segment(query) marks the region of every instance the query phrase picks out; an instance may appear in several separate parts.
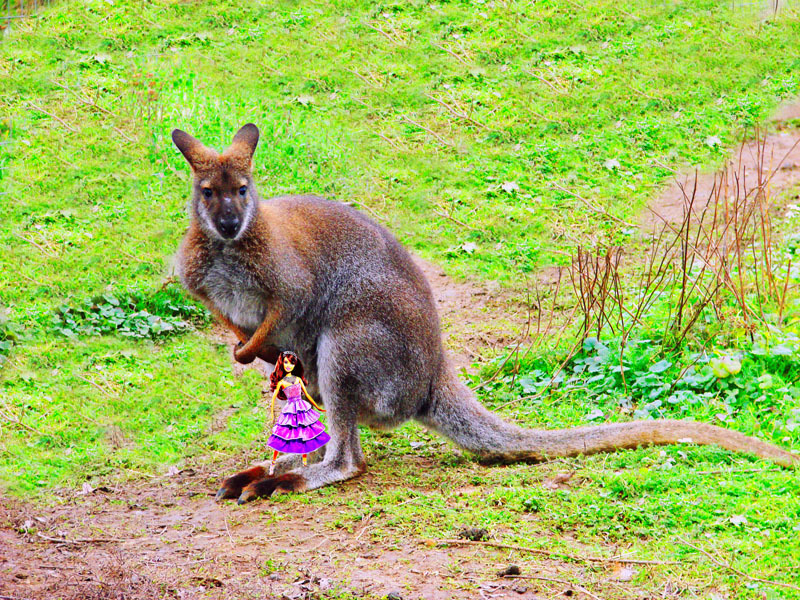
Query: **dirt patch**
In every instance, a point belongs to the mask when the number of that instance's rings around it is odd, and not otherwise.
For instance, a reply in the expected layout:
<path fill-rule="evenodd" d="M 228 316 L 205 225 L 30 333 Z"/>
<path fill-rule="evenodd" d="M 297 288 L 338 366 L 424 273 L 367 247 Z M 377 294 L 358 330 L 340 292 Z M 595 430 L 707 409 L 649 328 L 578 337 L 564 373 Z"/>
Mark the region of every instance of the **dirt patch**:
<path fill-rule="evenodd" d="M 230 502 L 216 504 L 211 494 L 222 473 L 214 471 L 190 471 L 184 474 L 131 483 L 113 490 L 63 494 L 57 507 L 35 507 L 6 499 L 0 511 L 0 598 L 25 599 L 265 598 L 306 599 L 332 597 L 383 598 L 394 591 L 401 598 L 449 599 L 474 598 L 479 590 L 490 590 L 493 598 L 536 598 L 535 588 L 521 593 L 519 582 L 499 579 L 494 572 L 504 559 L 487 560 L 483 548 L 437 548 L 421 540 L 385 538 L 378 543 L 369 536 L 374 523 L 369 516 L 346 527 L 340 525 L 341 511 L 357 501 L 362 488 L 358 481 L 343 487 L 337 501 L 321 506 L 308 505 L 296 496 L 283 502 L 256 502 L 239 508 Z M 571 566 L 545 561 L 537 564 L 563 570 Z"/>
<path fill-rule="evenodd" d="M 786 127 L 785 122 L 800 118 L 800 102 L 784 105 L 776 114 L 772 121 L 777 124 L 777 130 L 769 134 L 761 141 L 748 141 L 731 153 L 731 157 L 726 166 L 728 173 L 727 181 L 729 186 L 736 185 L 737 178 L 743 188 L 746 182 L 747 189 L 753 189 L 757 183 L 756 176 L 759 169 L 769 178 L 768 189 L 773 196 L 800 184 L 800 130 Z M 696 198 L 695 209 L 699 211 L 719 180 L 719 173 L 710 173 L 676 173 L 673 183 L 658 197 L 648 205 L 648 209 L 641 214 L 639 221 L 641 226 L 648 231 L 666 222 L 672 224 L 682 222 L 686 197 L 694 193 Z"/>

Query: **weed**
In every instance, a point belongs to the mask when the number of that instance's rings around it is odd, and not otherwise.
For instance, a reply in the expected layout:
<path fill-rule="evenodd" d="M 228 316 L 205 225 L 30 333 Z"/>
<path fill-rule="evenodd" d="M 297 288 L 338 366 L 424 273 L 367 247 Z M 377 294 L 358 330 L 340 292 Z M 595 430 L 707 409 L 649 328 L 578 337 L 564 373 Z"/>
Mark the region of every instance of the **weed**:
<path fill-rule="evenodd" d="M 204 308 L 186 298 L 183 293 L 173 286 L 163 288 L 154 294 L 148 295 L 140 292 L 121 295 L 107 293 L 74 306 L 61 306 L 51 317 L 49 325 L 55 332 L 68 337 L 100 335 L 113 333 L 130 338 L 156 338 L 187 331 L 191 328 L 191 321 L 202 324 L 210 322 L 210 315 Z"/>

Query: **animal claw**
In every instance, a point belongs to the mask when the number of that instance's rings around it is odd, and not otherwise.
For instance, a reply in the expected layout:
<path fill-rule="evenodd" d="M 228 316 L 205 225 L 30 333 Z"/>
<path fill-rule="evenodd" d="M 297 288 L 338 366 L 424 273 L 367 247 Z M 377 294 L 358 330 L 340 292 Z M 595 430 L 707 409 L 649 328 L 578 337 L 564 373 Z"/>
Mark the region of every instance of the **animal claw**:
<path fill-rule="evenodd" d="M 224 498 L 227 492 L 227 490 L 225 487 L 221 487 L 218 491 L 215 496 L 215 501 L 219 501 Z"/>
<path fill-rule="evenodd" d="M 256 496 L 252 491 L 246 490 L 245 489 L 239 497 L 237 501 L 237 505 L 242 505 L 248 502 Z"/>

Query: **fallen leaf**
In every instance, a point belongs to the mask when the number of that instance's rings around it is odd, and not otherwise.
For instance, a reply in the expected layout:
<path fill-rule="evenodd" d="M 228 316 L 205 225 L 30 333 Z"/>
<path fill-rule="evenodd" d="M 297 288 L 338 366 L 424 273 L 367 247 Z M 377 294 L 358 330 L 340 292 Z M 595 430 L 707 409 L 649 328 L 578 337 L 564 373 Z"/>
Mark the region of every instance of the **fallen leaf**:
<path fill-rule="evenodd" d="M 627 582 L 631 581 L 636 573 L 634 569 L 628 566 L 624 565 L 616 565 L 613 569 L 611 578 L 617 581 Z"/>
<path fill-rule="evenodd" d="M 603 411 L 598 408 L 595 408 L 588 414 L 586 418 L 589 420 L 601 419 L 605 417 Z"/>
<path fill-rule="evenodd" d="M 729 520 L 731 524 L 737 526 L 741 526 L 747 524 L 748 522 L 747 518 L 743 515 L 733 515 Z"/>
<path fill-rule="evenodd" d="M 574 476 L 575 472 L 563 472 L 558 474 L 554 477 L 550 479 L 546 479 L 542 484 L 546 488 L 554 490 L 559 489 L 567 489 L 570 487 L 565 483 L 568 481 Z"/>

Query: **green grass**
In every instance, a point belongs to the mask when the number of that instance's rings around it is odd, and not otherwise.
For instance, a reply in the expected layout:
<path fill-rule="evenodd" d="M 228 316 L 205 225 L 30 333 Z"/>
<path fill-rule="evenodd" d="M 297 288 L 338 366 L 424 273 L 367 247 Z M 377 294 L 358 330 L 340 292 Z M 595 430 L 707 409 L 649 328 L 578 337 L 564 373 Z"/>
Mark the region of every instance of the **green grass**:
<path fill-rule="evenodd" d="M 621 219 L 632 221 L 678 167 L 715 167 L 747 128 L 763 121 L 778 104 L 800 92 L 799 20 L 791 8 L 764 22 L 731 10 L 730 2 L 551 2 L 264 3 L 237 1 L 211 3 L 107 1 L 61 2 L 14 24 L 0 43 L 0 447 L 0 489 L 44 501 L 53 485 L 78 489 L 87 478 L 94 484 L 252 452 L 265 420 L 256 377 L 232 378 L 227 351 L 195 332 L 136 340 L 119 334 L 65 336 L 53 330 L 52 317 L 60 306 L 85 307 L 103 295 L 139 298 L 154 315 L 164 308 L 155 300 L 187 221 L 188 167 L 169 140 L 176 126 L 221 149 L 244 122 L 257 122 L 263 136 L 254 161 L 262 195 L 310 191 L 353 203 L 389 227 L 407 247 L 443 266 L 450 274 L 519 283 L 521 274 L 557 262 L 579 242 L 625 239 L 631 232 L 592 212 L 559 186 L 580 194 Z M 344 503 L 340 527 L 352 527 L 367 512 L 376 513 L 373 538 L 454 536 L 461 526 L 487 526 L 510 542 L 567 549 L 576 543 L 604 552 L 613 544 L 659 557 L 666 529 L 672 556 L 686 565 L 655 568 L 659 578 L 685 580 L 687 597 L 718 589 L 734 598 L 759 597 L 764 587 L 718 569 L 710 579 L 699 554 L 674 542 L 678 536 L 719 552 L 748 574 L 797 582 L 799 508 L 797 477 L 788 472 L 701 474 L 697 472 L 770 467 L 714 449 L 678 448 L 642 450 L 543 467 L 485 468 L 467 460 L 411 424 L 388 436 L 364 431 L 365 446 L 379 485 L 361 487 L 358 499 L 338 500 L 336 488 L 276 502 Z M 522 424 L 552 427 L 587 424 L 591 409 L 602 406 L 611 420 L 629 418 L 616 411 L 616 399 L 566 390 L 535 403 L 518 401 L 527 392 L 502 378 L 481 399 Z M 798 405 L 792 400 L 733 414 L 728 426 L 781 441 L 788 434 L 786 411 Z M 543 476 L 576 468 L 572 492 L 541 487 Z M 709 421 L 725 407 L 716 399 L 679 414 Z M 647 587 L 648 569 L 642 569 L 634 583 Z"/>
<path fill-rule="evenodd" d="M 227 361 L 228 350 L 197 336 L 184 336 L 156 344 L 150 341 L 136 342 L 112 337 L 46 340 L 25 345 L 25 350 L 15 355 L 0 385 L 3 397 L 2 411 L 13 419 L 4 421 L 0 441 L 0 479 L 14 494 L 47 492 L 51 486 L 78 486 L 81 480 L 105 481 L 132 473 L 165 473 L 169 466 L 180 466 L 186 461 L 207 462 L 225 456 L 260 433 L 263 416 L 258 405 L 260 385 L 252 372 L 242 379 L 234 378 Z M 214 424 L 215 416 L 223 412 L 231 421 Z"/>
<path fill-rule="evenodd" d="M 220 149 L 240 124 L 254 120 L 263 130 L 255 165 L 263 194 L 312 191 L 358 204 L 387 223 L 409 247 L 457 272 L 509 280 L 555 258 L 585 232 L 597 232 L 597 216 L 553 184 L 578 192 L 620 217 L 631 219 L 671 173 L 663 166 L 718 163 L 725 153 L 705 141 L 718 136 L 723 146 L 737 142 L 742 129 L 762 121 L 779 102 L 800 90 L 793 44 L 800 32 L 800 23 L 788 8 L 779 19 L 756 23 L 723 2 L 682 2 L 671 4 L 595 2 L 582 7 L 550 1 L 519 5 L 415 2 L 378 5 L 360 3 L 276 4 L 229 2 L 201 5 L 172 2 L 139 2 L 60 4 L 14 27 L 0 48 L 0 74 L 6 83 L 0 97 L 4 126 L 13 128 L 12 144 L 5 148 L 3 190 L 16 201 L 3 204 L 2 269 L 30 277 L 22 287 L 17 276 L 0 278 L 0 294 L 6 303 L 41 302 L 43 297 L 98 292 L 106 285 L 159 276 L 183 226 L 188 169 L 168 137 L 172 127 L 181 127 Z M 22 235 L 50 249 L 46 253 L 16 236 Z M 606 221 L 599 235 L 615 235 Z M 478 245 L 472 253 L 461 248 L 467 241 Z"/>

